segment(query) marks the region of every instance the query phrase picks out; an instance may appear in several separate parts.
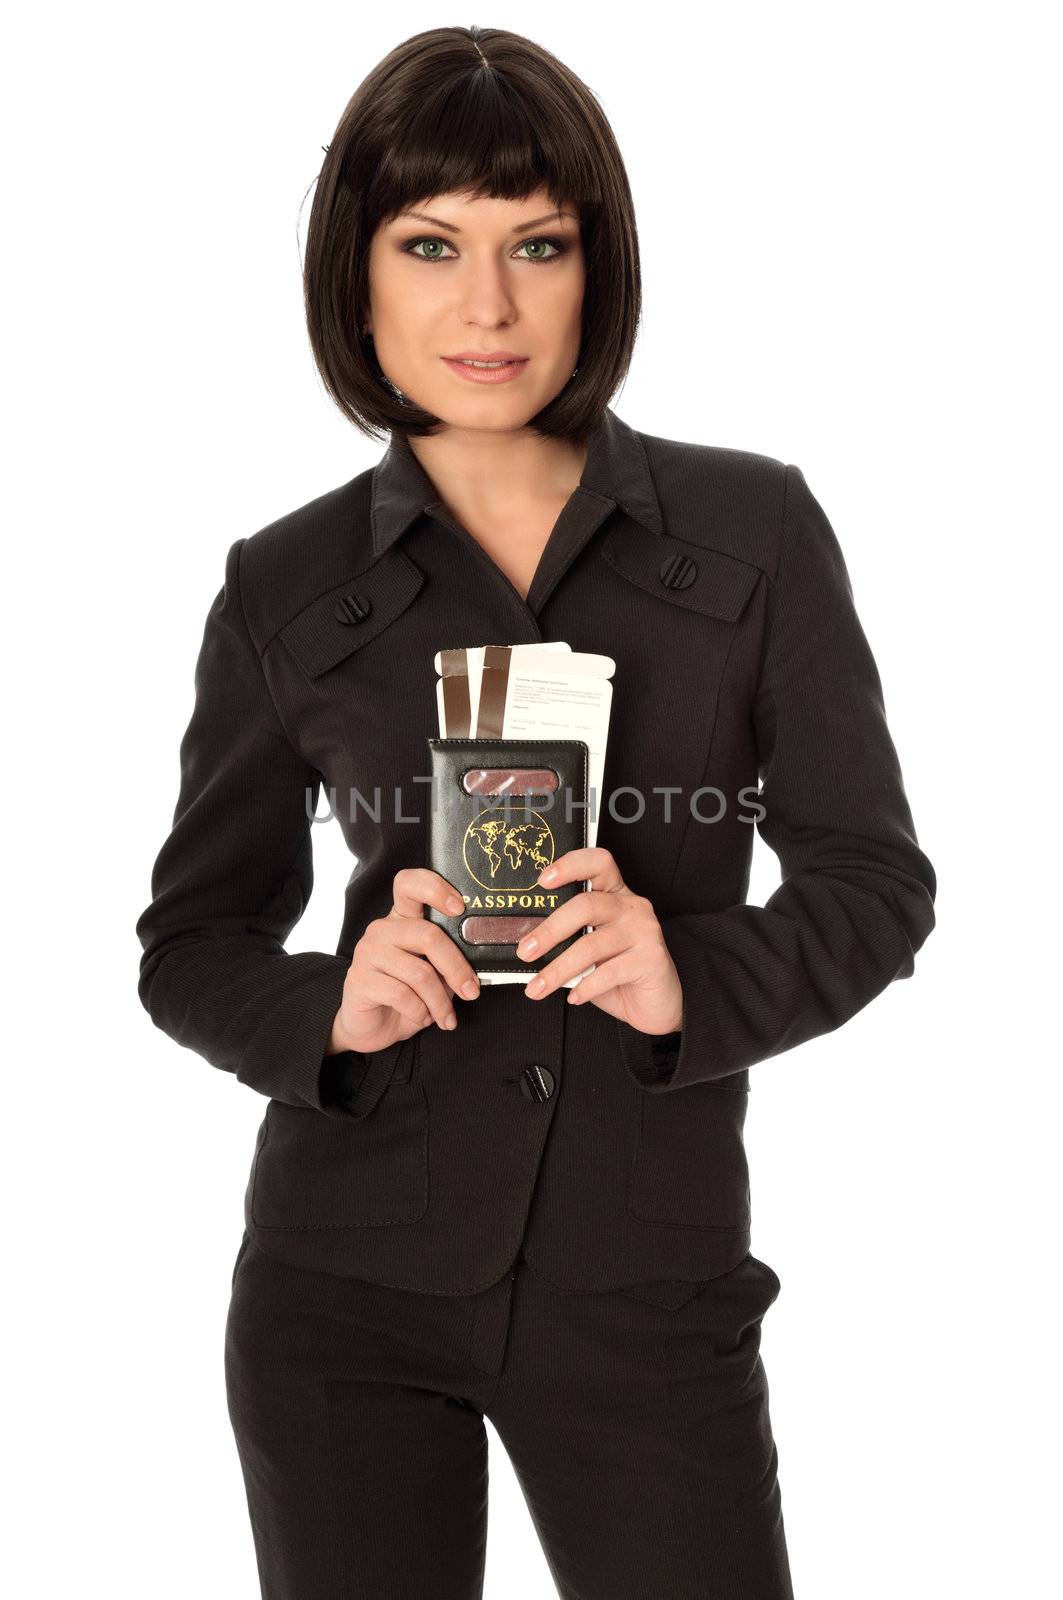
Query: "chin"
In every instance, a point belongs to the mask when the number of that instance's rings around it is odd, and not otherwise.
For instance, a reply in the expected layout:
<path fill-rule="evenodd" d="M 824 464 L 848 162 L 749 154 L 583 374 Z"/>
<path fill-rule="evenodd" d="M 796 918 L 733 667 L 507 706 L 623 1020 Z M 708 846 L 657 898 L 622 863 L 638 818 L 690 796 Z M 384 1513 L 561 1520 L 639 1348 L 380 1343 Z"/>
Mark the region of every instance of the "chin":
<path fill-rule="evenodd" d="M 474 429 L 484 431 L 509 431 L 524 426 L 548 402 L 537 400 L 529 401 L 526 394 L 518 401 L 515 396 L 505 395 L 492 390 L 470 396 L 464 403 L 458 403 L 452 393 L 435 404 L 430 401 L 419 402 L 450 427 Z"/>

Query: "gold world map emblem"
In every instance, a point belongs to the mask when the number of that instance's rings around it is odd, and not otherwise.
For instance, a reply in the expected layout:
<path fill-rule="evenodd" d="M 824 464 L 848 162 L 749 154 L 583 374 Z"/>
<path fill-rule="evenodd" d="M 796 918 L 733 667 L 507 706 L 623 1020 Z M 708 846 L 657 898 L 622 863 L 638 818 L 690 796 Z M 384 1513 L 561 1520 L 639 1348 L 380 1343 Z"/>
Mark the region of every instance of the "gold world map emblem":
<path fill-rule="evenodd" d="M 469 824 L 463 840 L 463 855 L 466 867 L 474 881 L 485 889 L 521 890 L 534 887 L 539 874 L 554 861 L 555 845 L 553 833 L 545 819 L 535 811 L 522 811 L 518 819 L 502 807 L 486 811 Z"/>

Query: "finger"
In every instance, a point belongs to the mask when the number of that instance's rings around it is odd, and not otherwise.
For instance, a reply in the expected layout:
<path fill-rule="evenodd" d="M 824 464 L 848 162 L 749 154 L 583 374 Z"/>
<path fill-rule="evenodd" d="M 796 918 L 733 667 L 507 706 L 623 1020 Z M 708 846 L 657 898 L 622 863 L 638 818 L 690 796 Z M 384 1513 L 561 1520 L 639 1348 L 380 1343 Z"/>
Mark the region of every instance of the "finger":
<path fill-rule="evenodd" d="M 395 981 L 419 999 L 423 1011 L 428 1012 L 427 1020 L 433 1020 L 441 1027 L 451 1027 L 457 1023 L 451 999 L 438 973 L 430 961 L 397 945 L 377 945 L 370 956 L 371 970 Z M 389 1002 L 409 1016 L 410 1002 L 404 998 L 401 1006 L 393 1000 Z"/>
<path fill-rule="evenodd" d="M 568 980 L 577 976 L 591 966 L 615 957 L 630 948 L 630 941 L 619 928 L 595 930 L 576 941 L 531 978 L 524 992 L 527 997 L 537 1000 L 547 997 Z"/>
<path fill-rule="evenodd" d="M 596 964 L 594 971 L 581 979 L 569 992 L 568 1003 L 581 1004 L 599 997 L 617 987 L 634 982 L 639 975 L 639 962 L 634 954 L 625 950 L 613 958 Z"/>
<path fill-rule="evenodd" d="M 396 947 L 426 958 L 448 984 L 451 994 L 460 992 L 465 999 L 476 999 L 480 992 L 479 980 L 475 971 L 452 937 L 439 925 L 422 917 L 383 918 L 366 933 L 370 946 Z"/>
<path fill-rule="evenodd" d="M 619 897 L 613 897 L 602 891 L 582 891 L 551 913 L 515 946 L 518 959 L 529 959 L 548 950 L 571 934 L 588 927 L 595 927 L 615 921 L 624 912 L 624 901 Z"/>
<path fill-rule="evenodd" d="M 393 906 L 390 915 L 406 918 L 423 918 L 424 905 L 431 905 L 444 914 L 455 915 L 464 910 L 465 902 L 456 889 L 438 873 L 427 867 L 400 868 L 393 878 Z"/>
<path fill-rule="evenodd" d="M 355 985 L 351 998 L 356 1009 L 380 1007 L 390 1008 L 408 1022 L 412 1029 L 419 1029 L 429 1025 L 434 1018 L 416 990 L 387 970 L 362 964 L 355 972 Z"/>
<path fill-rule="evenodd" d="M 578 880 L 589 880 L 593 889 L 608 891 L 623 887 L 623 880 L 614 857 L 611 852 L 603 847 L 595 846 L 577 848 L 564 853 L 539 875 L 537 883 L 544 886 L 552 886 Z"/>

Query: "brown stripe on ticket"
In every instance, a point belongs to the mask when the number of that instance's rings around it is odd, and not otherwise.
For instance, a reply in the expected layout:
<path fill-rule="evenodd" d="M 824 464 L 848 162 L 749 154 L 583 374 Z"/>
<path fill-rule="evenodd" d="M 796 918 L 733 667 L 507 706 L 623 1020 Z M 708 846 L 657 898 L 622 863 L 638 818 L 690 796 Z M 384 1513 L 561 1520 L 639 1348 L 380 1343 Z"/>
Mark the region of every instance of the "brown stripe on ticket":
<path fill-rule="evenodd" d="M 471 768 L 462 774 L 462 786 L 465 793 L 489 796 L 521 796 L 556 792 L 558 785 L 557 774 L 550 768 L 537 768 L 494 767 L 490 768 Z"/>
<path fill-rule="evenodd" d="M 547 919 L 540 917 L 474 915 L 466 917 L 459 926 L 462 939 L 470 945 L 514 945 L 529 932 Z"/>
<path fill-rule="evenodd" d="M 511 657 L 511 647 L 507 645 L 487 645 L 485 650 L 479 702 L 476 737 L 499 737 L 503 736 L 504 716 Z"/>
<path fill-rule="evenodd" d="M 471 701 L 469 684 L 467 650 L 463 648 L 448 648 L 441 652 L 444 724 L 447 737 L 468 737 L 471 732 Z"/>

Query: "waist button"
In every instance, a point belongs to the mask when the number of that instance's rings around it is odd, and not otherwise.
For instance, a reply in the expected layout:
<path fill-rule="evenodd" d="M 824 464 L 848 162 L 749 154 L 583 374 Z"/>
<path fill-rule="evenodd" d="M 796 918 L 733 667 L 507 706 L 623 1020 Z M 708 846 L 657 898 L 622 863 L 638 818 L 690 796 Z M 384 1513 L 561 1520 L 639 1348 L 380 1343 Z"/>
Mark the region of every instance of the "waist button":
<path fill-rule="evenodd" d="M 553 1074 L 545 1066 L 533 1064 L 524 1067 L 521 1072 L 520 1083 L 522 1092 L 528 1100 L 545 1101 L 554 1093 L 555 1081 Z"/>

